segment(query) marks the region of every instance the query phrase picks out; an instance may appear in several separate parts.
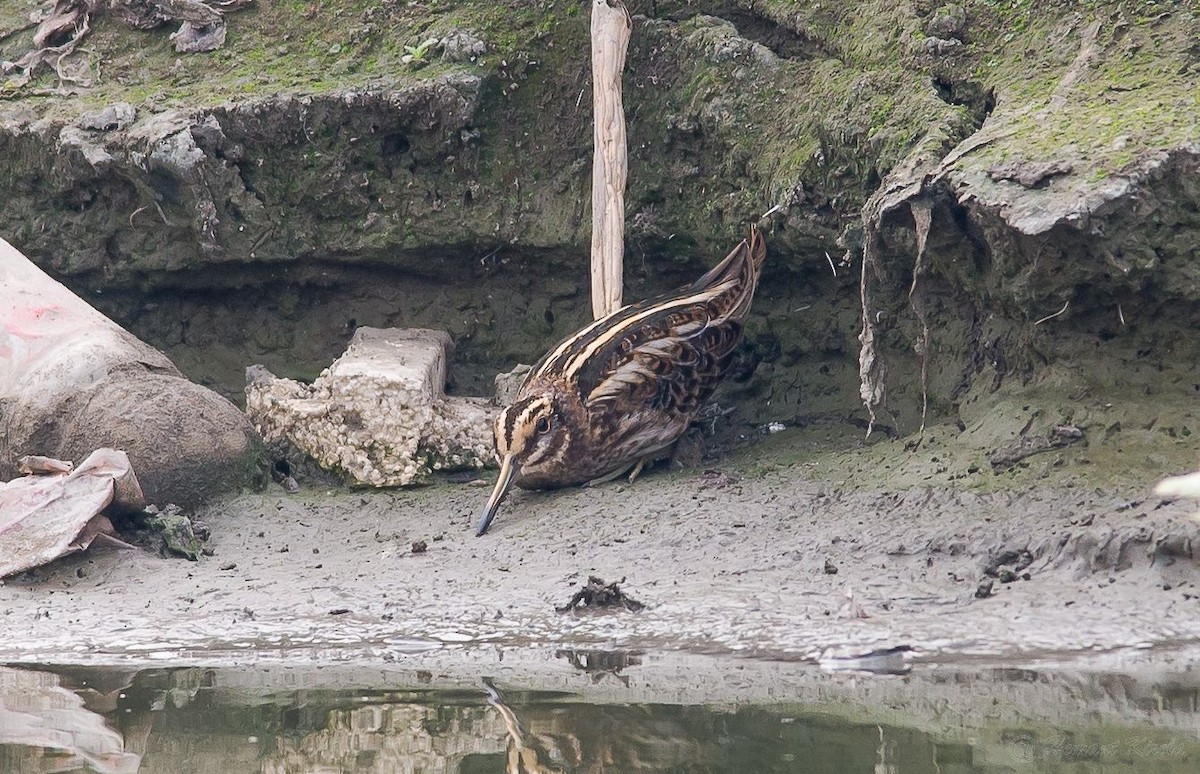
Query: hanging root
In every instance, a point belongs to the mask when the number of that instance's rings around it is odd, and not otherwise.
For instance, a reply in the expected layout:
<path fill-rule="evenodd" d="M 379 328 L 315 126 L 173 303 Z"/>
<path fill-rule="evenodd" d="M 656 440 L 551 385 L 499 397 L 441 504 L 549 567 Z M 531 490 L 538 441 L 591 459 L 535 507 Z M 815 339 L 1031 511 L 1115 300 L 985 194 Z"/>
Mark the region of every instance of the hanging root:
<path fill-rule="evenodd" d="M 876 409 L 885 406 L 886 365 L 878 351 L 874 332 L 875 312 L 872 296 L 872 280 L 880 280 L 878 224 L 863 217 L 866 236 L 860 281 L 860 293 L 863 326 L 859 338 L 861 346 L 859 360 L 860 384 L 860 396 L 868 412 L 869 418 L 866 436 L 870 436 L 877 418 Z"/>
<path fill-rule="evenodd" d="M 929 261 L 926 248 L 932 217 L 932 200 L 921 183 L 889 190 L 867 202 L 862 215 L 865 240 L 860 287 L 862 315 L 862 329 L 859 338 L 861 344 L 859 361 L 860 383 L 860 396 L 869 415 L 867 434 L 869 438 L 877 419 L 879 410 L 885 407 L 887 369 L 875 335 L 875 326 L 878 314 L 874 302 L 874 288 L 884 275 L 880 261 L 882 221 L 886 213 L 906 203 L 913 217 L 917 239 L 917 248 L 908 300 L 920 326 L 920 333 L 914 347 L 921 358 L 920 382 L 922 399 L 920 432 L 924 432 L 928 410 L 928 381 L 931 352 L 931 331 L 927 317 L 926 302 L 922 277 L 927 273 Z"/>
<path fill-rule="evenodd" d="M 928 373 L 930 360 L 931 334 L 927 319 L 923 289 L 921 278 L 927 268 L 928 262 L 926 247 L 932 216 L 932 204 L 925 195 L 908 201 L 914 221 L 917 239 L 917 255 L 914 263 L 911 286 L 908 297 L 910 305 L 914 312 L 921 327 L 921 331 L 915 347 L 921 358 L 921 368 L 920 381 L 922 401 L 920 433 L 923 434 L 926 424 L 928 404 Z"/>

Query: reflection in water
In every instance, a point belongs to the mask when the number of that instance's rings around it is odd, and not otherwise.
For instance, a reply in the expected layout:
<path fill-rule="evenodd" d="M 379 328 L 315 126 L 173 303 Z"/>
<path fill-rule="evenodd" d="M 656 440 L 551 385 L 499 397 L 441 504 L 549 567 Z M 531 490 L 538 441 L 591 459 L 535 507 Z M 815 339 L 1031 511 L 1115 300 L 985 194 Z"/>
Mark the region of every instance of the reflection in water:
<path fill-rule="evenodd" d="M 86 681 L 72 685 L 69 680 L 48 673 L 0 668 L 0 772 L 57 772 L 89 770 L 106 774 L 131 774 L 139 770 L 140 756 L 126 750 L 123 735 L 108 724 L 96 708 L 114 709 L 113 694 L 128 684 L 126 675 L 113 672 L 104 683 L 91 684 Z"/>
<path fill-rule="evenodd" d="M 412 774 L 574 774 L 676 772 L 843 772 L 971 774 L 1054 771 L 1078 774 L 1200 771 L 1196 688 L 1149 685 L 1118 676 L 1059 677 L 1030 671 L 934 672 L 921 676 L 851 679 L 795 670 L 792 692 L 759 706 L 646 703 L 644 696 L 668 696 L 672 685 L 629 687 L 644 668 L 642 654 L 562 650 L 554 655 L 587 675 L 582 684 L 601 686 L 618 702 L 622 694 L 643 696 L 640 702 L 588 703 L 571 694 L 523 691 L 482 678 L 477 687 L 438 688 L 430 672 L 372 674 L 373 682 L 310 671 L 299 675 L 285 668 L 119 670 L 86 668 L 0 668 L 0 772 L 95 772 L 118 774 L 181 772 L 288 774 L 303 772 L 402 772 Z M 980 711 L 949 705 L 977 701 Z"/>
<path fill-rule="evenodd" d="M 592 675 L 593 682 L 599 683 L 605 675 L 610 675 L 627 687 L 629 686 L 629 677 L 620 673 L 629 667 L 641 665 L 642 652 L 560 649 L 554 654 L 558 658 L 563 658 L 572 666 L 578 670 Z"/>

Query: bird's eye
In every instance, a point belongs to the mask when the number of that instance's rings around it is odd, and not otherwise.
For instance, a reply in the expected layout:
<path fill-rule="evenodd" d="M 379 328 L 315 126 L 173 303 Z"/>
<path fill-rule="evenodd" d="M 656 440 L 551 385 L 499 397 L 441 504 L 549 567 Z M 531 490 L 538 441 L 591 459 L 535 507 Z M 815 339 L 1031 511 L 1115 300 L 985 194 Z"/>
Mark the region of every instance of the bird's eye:
<path fill-rule="evenodd" d="M 542 417 L 537 420 L 535 427 L 537 434 L 543 434 L 549 432 L 551 425 L 550 419 L 547 417 Z"/>

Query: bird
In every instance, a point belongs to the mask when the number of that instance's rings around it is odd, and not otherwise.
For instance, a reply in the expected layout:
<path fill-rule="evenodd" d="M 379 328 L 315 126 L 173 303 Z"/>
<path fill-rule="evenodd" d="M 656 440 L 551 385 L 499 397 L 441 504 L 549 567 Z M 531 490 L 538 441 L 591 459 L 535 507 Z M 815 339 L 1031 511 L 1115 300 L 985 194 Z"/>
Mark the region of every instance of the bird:
<path fill-rule="evenodd" d="M 550 349 L 528 373 L 511 402 L 494 420 L 493 435 L 500 473 L 478 523 L 476 535 L 485 535 L 512 484 L 524 489 L 549 489 L 581 484 L 597 485 L 630 471 L 631 483 L 654 456 L 678 439 L 730 369 L 759 280 L 766 253 L 765 239 L 753 225 L 749 234 L 723 260 L 690 285 L 621 308 L 581 328 Z"/>

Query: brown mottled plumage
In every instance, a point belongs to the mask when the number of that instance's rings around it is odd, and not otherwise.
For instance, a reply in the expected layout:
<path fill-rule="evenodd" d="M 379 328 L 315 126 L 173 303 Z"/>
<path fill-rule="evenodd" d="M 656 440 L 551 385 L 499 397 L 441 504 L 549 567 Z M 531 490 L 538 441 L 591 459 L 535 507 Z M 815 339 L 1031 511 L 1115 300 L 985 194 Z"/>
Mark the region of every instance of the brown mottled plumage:
<path fill-rule="evenodd" d="M 729 368 L 765 259 L 765 242 L 755 227 L 749 235 L 720 263 L 691 285 L 623 308 L 584 327 L 549 351 L 528 374 L 513 403 L 498 415 L 493 432 L 501 471 L 477 529 L 479 536 L 485 533 L 510 486 L 540 489 L 607 480 L 633 468 L 635 477 L 645 459 L 673 443 L 683 432 Z"/>

